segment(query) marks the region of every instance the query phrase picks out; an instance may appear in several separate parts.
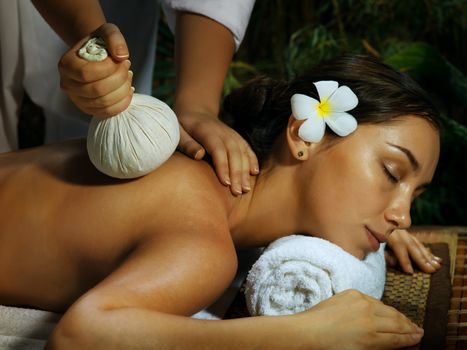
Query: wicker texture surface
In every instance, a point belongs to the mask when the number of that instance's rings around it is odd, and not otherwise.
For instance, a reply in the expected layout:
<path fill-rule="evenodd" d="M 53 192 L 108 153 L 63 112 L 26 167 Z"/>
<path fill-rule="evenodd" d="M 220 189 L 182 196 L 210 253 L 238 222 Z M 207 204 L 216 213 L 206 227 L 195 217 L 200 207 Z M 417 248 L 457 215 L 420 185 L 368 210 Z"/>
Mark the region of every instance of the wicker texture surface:
<path fill-rule="evenodd" d="M 446 349 L 453 350 L 467 349 L 467 230 L 458 234 L 456 254 L 456 258 L 454 262 L 454 270 L 452 288 L 452 292 L 447 329 Z"/>
<path fill-rule="evenodd" d="M 388 269 L 386 276 L 386 284 L 382 300 L 385 304 L 390 305 L 402 312 L 413 322 L 422 327 L 423 327 L 426 305 L 426 301 L 428 297 L 430 286 L 430 275 L 422 272 L 416 272 L 412 275 L 407 275 L 402 273 L 398 270 Z"/>

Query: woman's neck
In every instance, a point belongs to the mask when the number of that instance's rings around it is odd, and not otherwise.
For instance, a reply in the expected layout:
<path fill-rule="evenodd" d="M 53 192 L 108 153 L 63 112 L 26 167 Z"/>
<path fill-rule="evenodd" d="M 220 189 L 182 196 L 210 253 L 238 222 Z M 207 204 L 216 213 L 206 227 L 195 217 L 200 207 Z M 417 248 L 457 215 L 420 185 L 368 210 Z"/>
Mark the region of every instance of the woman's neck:
<path fill-rule="evenodd" d="M 295 167 L 291 166 L 275 166 L 272 170 L 268 171 L 263 170 L 257 177 L 251 177 L 252 187 L 252 191 L 232 199 L 232 209 L 229 216 L 229 223 L 234 243 L 238 246 L 262 246 L 280 237 L 297 232 L 298 214 L 298 190 L 294 175 Z"/>

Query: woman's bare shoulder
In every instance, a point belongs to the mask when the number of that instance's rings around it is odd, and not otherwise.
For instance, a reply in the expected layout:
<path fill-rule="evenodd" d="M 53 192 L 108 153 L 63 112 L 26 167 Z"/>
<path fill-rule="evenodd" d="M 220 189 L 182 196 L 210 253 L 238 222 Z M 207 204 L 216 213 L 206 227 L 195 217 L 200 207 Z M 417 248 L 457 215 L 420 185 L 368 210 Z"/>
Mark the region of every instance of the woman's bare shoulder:
<path fill-rule="evenodd" d="M 208 163 L 191 159 L 177 152 L 165 163 L 153 172 L 134 182 L 133 196 L 138 196 L 141 207 L 144 212 L 144 220 L 147 228 L 152 227 L 151 231 L 160 230 L 162 225 L 176 227 L 180 230 L 186 230 L 189 225 L 197 230 L 228 232 L 228 217 L 231 206 L 229 189 L 220 184 L 214 171 Z"/>
<path fill-rule="evenodd" d="M 197 203 L 204 202 L 208 200 L 214 201 L 218 206 L 220 202 L 228 203 L 230 196 L 228 189 L 220 183 L 211 165 L 203 161 L 194 160 L 180 153 L 176 152 L 167 162 L 150 174 L 145 177 L 144 181 L 152 187 L 155 186 L 159 188 L 173 199 L 188 203 Z"/>

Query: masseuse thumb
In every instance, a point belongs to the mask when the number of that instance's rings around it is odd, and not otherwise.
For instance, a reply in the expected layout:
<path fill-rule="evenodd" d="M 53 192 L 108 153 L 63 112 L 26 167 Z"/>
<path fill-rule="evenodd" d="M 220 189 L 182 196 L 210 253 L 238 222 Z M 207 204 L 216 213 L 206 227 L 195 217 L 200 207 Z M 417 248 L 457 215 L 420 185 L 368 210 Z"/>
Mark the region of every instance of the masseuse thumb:
<path fill-rule="evenodd" d="M 94 34 L 102 38 L 106 44 L 106 48 L 108 52 L 113 59 L 117 61 L 123 61 L 129 58 L 129 51 L 124 37 L 117 26 L 111 23 L 106 23 L 100 27 Z"/>
<path fill-rule="evenodd" d="M 180 138 L 179 143 L 177 148 L 182 152 L 188 156 L 196 160 L 199 160 L 203 158 L 205 154 L 205 149 L 194 139 L 188 134 L 184 128 L 180 124 Z"/>

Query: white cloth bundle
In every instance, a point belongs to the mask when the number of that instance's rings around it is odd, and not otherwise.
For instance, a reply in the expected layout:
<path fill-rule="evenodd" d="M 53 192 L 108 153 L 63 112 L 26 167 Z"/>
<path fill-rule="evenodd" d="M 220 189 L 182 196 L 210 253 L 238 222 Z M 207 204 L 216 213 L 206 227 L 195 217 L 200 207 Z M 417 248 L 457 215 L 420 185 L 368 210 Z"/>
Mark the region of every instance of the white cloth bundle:
<path fill-rule="evenodd" d="M 174 152 L 178 144 L 180 136 L 179 124 L 176 115 L 168 105 L 154 97 L 138 94 L 134 94 L 129 107 L 118 115 L 104 119 L 93 117 L 88 130 L 87 143 L 87 149 L 90 160 L 99 171 L 112 177 L 121 178 L 133 178 L 142 176 L 154 170 L 168 159 Z M 103 42 L 92 37 L 79 51 L 80 56 L 87 60 L 97 61 L 105 59 L 107 55 Z"/>
<path fill-rule="evenodd" d="M 384 290 L 386 266 L 384 256 L 384 243 L 377 252 L 368 254 L 364 260 L 360 260 L 333 243 L 319 238 L 296 235 L 291 235 L 277 240 L 270 245 L 252 267 L 247 278 L 245 292 L 247 306 L 251 315 L 283 315 L 292 314 L 306 310 L 337 293 L 349 289 L 355 289 L 370 296 L 380 299 Z"/>
<path fill-rule="evenodd" d="M 88 154 L 91 161 L 98 170 L 110 176 L 118 178 L 133 178 L 142 176 L 154 170 L 168 159 L 174 152 L 178 144 L 180 135 L 178 121 L 173 111 L 163 102 L 153 97 L 134 93 L 130 106 L 123 112 L 110 118 L 102 119 L 93 117 L 88 130 L 87 143 Z"/>

